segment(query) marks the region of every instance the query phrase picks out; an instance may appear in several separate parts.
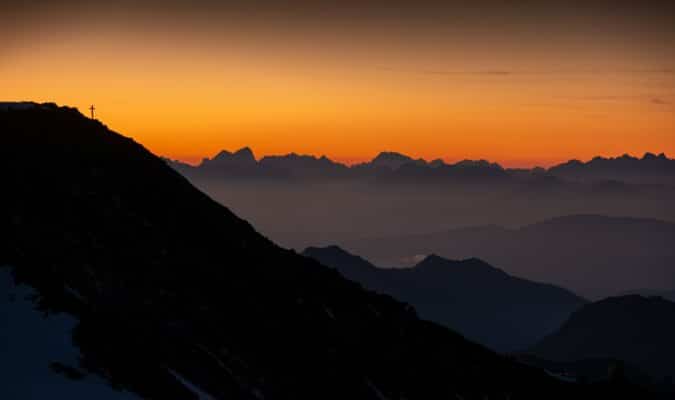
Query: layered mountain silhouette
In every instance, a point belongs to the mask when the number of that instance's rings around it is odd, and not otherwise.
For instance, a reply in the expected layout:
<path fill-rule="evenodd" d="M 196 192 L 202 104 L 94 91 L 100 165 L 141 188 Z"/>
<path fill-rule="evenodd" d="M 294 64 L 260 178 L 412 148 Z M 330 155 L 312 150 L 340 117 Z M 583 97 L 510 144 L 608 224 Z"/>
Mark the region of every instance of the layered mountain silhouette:
<path fill-rule="evenodd" d="M 568 318 L 570 314 L 584 304 L 585 300 L 564 289 L 551 285 L 537 283 L 511 276 L 478 259 L 454 261 L 432 255 L 425 258 L 413 267 L 404 269 L 385 269 L 376 267 L 362 258 L 350 254 L 336 246 L 322 248 L 310 247 L 303 254 L 338 270 L 346 277 L 361 283 L 368 289 L 391 295 L 414 306 L 422 317 L 456 329 L 468 338 L 500 351 L 513 351 L 525 349 L 555 330 Z"/>
<path fill-rule="evenodd" d="M 558 216 L 593 215 L 624 216 L 675 222 L 675 185 L 601 180 L 573 180 L 557 176 L 542 168 L 526 169 L 507 169 L 487 161 L 463 161 L 449 165 L 440 160 L 429 162 L 393 152 L 385 152 L 366 163 L 348 166 L 320 157 L 296 155 L 264 157 L 257 161 L 248 148 L 233 153 L 225 152 L 196 166 L 167 161 L 177 170 L 203 191 L 255 225 L 264 234 L 285 247 L 301 249 L 311 246 L 340 245 L 381 265 L 395 265 L 399 261 L 375 257 L 371 249 L 351 248 L 350 244 L 355 239 L 416 235 L 440 232 L 458 228 L 494 225 L 512 228 Z M 660 288 L 645 280 L 626 286 L 613 286 L 610 281 L 581 283 L 584 287 L 571 286 L 569 280 L 553 280 L 544 274 L 530 274 L 526 271 L 512 270 L 509 263 L 487 257 L 482 253 L 466 252 L 460 255 L 445 252 L 443 248 L 432 248 L 410 254 L 393 254 L 400 248 L 396 247 L 385 257 L 408 258 L 413 255 L 435 253 L 455 259 L 476 256 L 517 275 L 540 281 L 552 282 L 579 291 L 586 296 L 601 297 L 641 288 Z M 518 246 L 508 253 L 526 252 L 526 246 Z M 519 265 L 530 268 L 531 264 L 518 261 Z M 507 237 L 505 242 L 512 243 L 514 239 Z"/>
<path fill-rule="evenodd" d="M 71 109 L 48 106 L 0 113 L 0 175 L 3 189 L 0 201 L 0 265 L 9 268 L 16 282 L 36 291 L 32 303 L 46 314 L 62 313 L 76 320 L 71 339 L 80 352 L 78 364 L 63 363 L 58 369 L 70 376 L 95 374 L 116 387 L 146 398 L 178 399 L 309 399 L 564 398 L 618 395 L 633 398 L 641 396 L 638 387 L 568 385 L 537 370 L 504 358 L 439 325 L 419 320 L 413 309 L 387 296 L 370 292 L 310 259 L 274 245 L 222 205 L 216 203 L 140 145 Z"/>
<path fill-rule="evenodd" d="M 643 297 L 636 294 L 610 298 L 586 305 L 572 315 L 561 328 L 531 348 L 529 352 L 544 359 L 567 362 L 578 360 L 611 358 L 624 361 L 630 365 L 634 365 L 647 372 L 658 382 L 665 379 L 671 382 L 675 372 L 675 347 L 672 342 L 675 335 L 675 303 L 659 297 Z"/>
<path fill-rule="evenodd" d="M 293 153 L 281 156 L 267 156 L 256 161 L 249 147 L 234 152 L 222 151 L 211 159 L 205 158 L 199 165 L 194 166 L 175 160 L 165 159 L 175 169 L 192 179 L 212 179 L 217 178 L 231 180 L 253 179 L 274 179 L 288 181 L 298 181 L 311 180 L 316 181 L 341 179 L 392 182 L 404 182 L 419 179 L 431 182 L 440 180 L 466 182 L 476 179 L 487 178 L 509 178 L 502 166 L 482 160 L 467 160 L 452 164 L 446 164 L 440 159 L 429 162 L 422 159 L 414 159 L 398 152 L 382 152 L 369 162 L 357 164 L 351 167 L 331 160 L 325 156 L 318 157 Z M 242 155 L 245 155 L 246 163 L 241 163 Z"/>
<path fill-rule="evenodd" d="M 663 153 L 657 154 L 647 153 L 641 158 L 625 155 L 614 158 L 596 157 L 587 162 L 572 160 L 546 169 L 537 167 L 530 169 L 505 169 L 498 164 L 483 160 L 465 160 L 450 165 L 439 159 L 431 161 L 416 159 L 400 153 L 388 151 L 382 152 L 370 161 L 350 166 L 335 162 L 324 156 L 299 155 L 294 153 L 283 156 L 267 156 L 256 162 L 250 149 L 246 147 L 234 153 L 223 151 L 210 159 L 206 158 L 196 167 L 177 161 L 167 160 L 176 169 L 194 179 L 215 177 L 234 179 L 255 178 L 298 179 L 362 179 L 377 178 L 387 182 L 407 182 L 414 179 L 430 182 L 447 182 L 474 183 L 499 181 L 524 181 L 542 185 L 542 179 L 549 184 L 557 179 L 565 181 L 621 186 L 620 184 L 658 184 L 675 185 L 675 160 L 667 158 Z M 245 165 L 240 163 L 243 155 L 246 161 Z"/>
<path fill-rule="evenodd" d="M 675 223 L 648 219 L 600 216 L 596 215 L 577 215 L 555 218 L 513 229 L 496 226 L 489 226 L 462 228 L 429 234 L 392 236 L 373 239 L 345 240 L 343 244 L 348 249 L 385 265 L 410 264 L 409 259 L 414 256 L 435 253 L 445 257 L 457 259 L 477 257 L 502 268 L 512 274 L 539 281 L 545 281 L 566 287 L 586 297 L 600 298 L 640 288 L 675 288 L 675 253 L 672 249 L 675 244 Z"/>

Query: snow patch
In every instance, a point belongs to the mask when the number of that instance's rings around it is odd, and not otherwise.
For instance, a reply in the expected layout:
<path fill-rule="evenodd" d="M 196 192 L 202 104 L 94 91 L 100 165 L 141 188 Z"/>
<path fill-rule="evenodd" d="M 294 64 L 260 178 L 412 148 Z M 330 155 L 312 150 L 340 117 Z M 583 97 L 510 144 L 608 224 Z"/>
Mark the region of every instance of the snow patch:
<path fill-rule="evenodd" d="M 39 108 L 38 107 L 40 106 L 36 103 L 30 102 L 0 102 L 0 111 L 24 110 Z"/>
<path fill-rule="evenodd" d="M 336 319 L 335 316 L 332 311 L 328 307 L 324 307 L 324 311 L 330 318 L 334 320 Z"/>
<path fill-rule="evenodd" d="M 377 387 L 370 379 L 366 378 L 366 383 L 368 387 L 372 390 L 377 398 L 377 399 L 382 400 L 389 400 Z"/>
<path fill-rule="evenodd" d="M 186 387 L 193 392 L 198 396 L 199 400 L 214 400 L 214 398 L 201 390 L 200 388 L 184 377 L 173 369 L 167 368 L 166 370 L 180 382 Z"/>
<path fill-rule="evenodd" d="M 76 319 L 66 314 L 51 314 L 47 316 L 36 310 L 31 295 L 35 294 L 35 290 L 28 286 L 15 284 L 10 267 L 0 265 L 0 374 L 2 383 L 0 387 L 0 399 L 28 400 L 33 399 L 114 400 L 137 399 L 136 395 L 128 392 L 115 390 L 100 378 L 94 375 L 87 375 L 81 380 L 74 381 L 50 369 L 50 363 L 56 362 L 75 367 L 79 366 L 80 350 L 72 343 L 72 330 L 77 323 Z"/>
<path fill-rule="evenodd" d="M 75 297 L 81 302 L 85 304 L 87 304 L 87 300 L 78 292 L 74 289 L 68 285 L 64 285 L 65 290 L 70 294 Z"/>

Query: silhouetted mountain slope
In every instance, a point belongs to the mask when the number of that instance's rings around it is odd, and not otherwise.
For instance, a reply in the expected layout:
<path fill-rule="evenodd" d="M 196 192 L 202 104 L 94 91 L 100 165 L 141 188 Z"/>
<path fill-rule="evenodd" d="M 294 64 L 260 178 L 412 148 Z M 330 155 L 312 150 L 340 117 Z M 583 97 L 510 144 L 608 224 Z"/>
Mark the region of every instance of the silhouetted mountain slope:
<path fill-rule="evenodd" d="M 586 301 L 566 290 L 555 286 L 537 283 L 514 277 L 477 259 L 469 259 L 462 261 L 452 261 L 436 256 L 429 256 L 412 268 L 402 269 L 389 269 L 377 268 L 362 258 L 354 256 L 335 246 L 321 248 L 307 248 L 303 254 L 317 260 L 323 264 L 335 268 L 347 277 L 363 284 L 366 288 L 391 295 L 414 306 L 422 317 L 440 323 L 457 330 L 468 338 L 500 351 L 511 351 L 525 349 L 558 328 L 572 312 L 579 308 Z"/>
<path fill-rule="evenodd" d="M 659 379 L 665 376 L 675 376 L 675 345 L 672 340 L 675 336 L 675 303 L 656 297 L 647 298 L 634 295 L 605 299 L 585 306 L 573 314 L 559 330 L 546 338 L 532 348 L 530 352 L 540 357 L 553 360 L 568 361 L 597 358 L 611 358 L 623 360 L 638 367 Z"/>
<path fill-rule="evenodd" d="M 36 305 L 48 313 L 65 312 L 78 320 L 72 336 L 82 355 L 78 369 L 98 374 L 115 385 L 149 398 L 196 399 L 198 390 L 218 399 L 329 399 L 544 398 L 571 398 L 581 390 L 590 395 L 606 389 L 627 395 L 632 388 L 573 387 L 546 377 L 541 371 L 511 362 L 437 325 L 419 320 L 412 309 L 387 296 L 371 293 L 315 261 L 275 246 L 242 220 L 194 188 L 184 178 L 131 139 L 120 136 L 73 110 L 50 108 L 0 113 L 0 265 L 9 265 L 17 281 L 37 290 Z"/>
<path fill-rule="evenodd" d="M 675 160 L 667 158 L 663 153 L 657 155 L 646 152 L 642 158 L 633 157 L 626 154 L 615 158 L 596 157 L 586 163 L 576 160 L 572 160 L 562 164 L 549 168 L 548 172 L 553 175 L 572 180 L 585 181 L 611 180 L 636 183 L 648 183 L 675 184 Z"/>
<path fill-rule="evenodd" d="M 672 249 L 675 244 L 675 223 L 647 219 L 610 217 L 591 215 L 578 215 L 556 218 L 515 229 L 509 229 L 496 226 L 461 228 L 438 233 L 346 241 L 344 247 L 381 263 L 393 265 L 413 256 L 435 253 L 450 258 L 478 257 L 502 268 L 512 274 L 537 281 L 545 281 L 560 285 L 588 297 L 599 297 L 633 289 L 637 287 L 670 288 L 675 286 L 675 253 Z"/>

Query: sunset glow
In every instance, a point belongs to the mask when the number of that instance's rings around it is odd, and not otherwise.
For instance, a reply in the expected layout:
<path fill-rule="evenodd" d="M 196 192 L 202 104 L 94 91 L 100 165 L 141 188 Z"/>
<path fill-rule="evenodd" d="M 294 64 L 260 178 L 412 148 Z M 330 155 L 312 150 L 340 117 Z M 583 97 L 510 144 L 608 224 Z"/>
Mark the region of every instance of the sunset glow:
<path fill-rule="evenodd" d="M 270 15 L 249 15 L 240 10 L 219 9 L 215 15 L 191 14 L 177 21 L 178 6 L 161 14 L 142 9 L 132 18 L 107 8 L 20 9 L 6 15 L 24 28 L 0 33 L 10 40 L 0 50 L 0 97 L 4 100 L 48 101 L 75 106 L 84 112 L 93 102 L 99 119 L 115 130 L 136 139 L 157 154 L 193 162 L 224 149 L 253 148 L 257 156 L 295 152 L 326 156 L 351 163 L 370 158 L 382 150 L 400 151 L 412 156 L 450 160 L 485 158 L 510 166 L 548 165 L 568 159 L 660 152 L 675 156 L 675 37 L 667 25 L 641 26 L 639 18 L 627 23 L 624 16 L 563 14 L 528 25 L 508 15 L 471 26 L 452 14 L 441 14 L 435 22 L 376 15 L 359 18 L 341 15 L 278 15 L 273 23 L 266 22 Z"/>

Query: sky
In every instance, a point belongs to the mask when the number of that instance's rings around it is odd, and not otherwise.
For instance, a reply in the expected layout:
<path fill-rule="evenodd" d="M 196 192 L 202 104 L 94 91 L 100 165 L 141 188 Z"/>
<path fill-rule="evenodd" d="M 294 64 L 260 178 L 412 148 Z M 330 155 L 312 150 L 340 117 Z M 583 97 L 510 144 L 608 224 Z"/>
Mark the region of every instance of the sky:
<path fill-rule="evenodd" d="M 91 103 L 97 107 L 97 117 L 114 130 L 136 139 L 157 154 L 194 163 L 221 150 L 250 146 L 258 156 L 293 152 L 318 155 L 349 163 L 372 158 L 380 151 L 397 151 L 428 159 L 488 159 L 509 166 L 546 166 L 566 160 L 649 152 L 675 155 L 675 7 L 672 1 L 486 1 L 459 2 L 399 1 L 322 2 L 208 1 L 37 1 L 0 4 L 0 100 L 48 101 L 77 107 L 85 113 Z"/>

